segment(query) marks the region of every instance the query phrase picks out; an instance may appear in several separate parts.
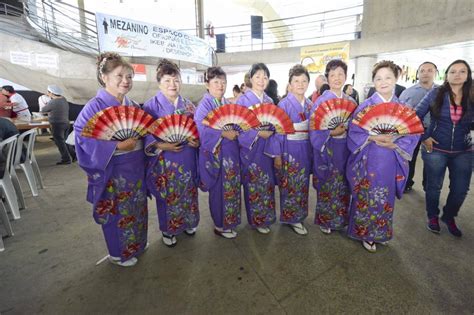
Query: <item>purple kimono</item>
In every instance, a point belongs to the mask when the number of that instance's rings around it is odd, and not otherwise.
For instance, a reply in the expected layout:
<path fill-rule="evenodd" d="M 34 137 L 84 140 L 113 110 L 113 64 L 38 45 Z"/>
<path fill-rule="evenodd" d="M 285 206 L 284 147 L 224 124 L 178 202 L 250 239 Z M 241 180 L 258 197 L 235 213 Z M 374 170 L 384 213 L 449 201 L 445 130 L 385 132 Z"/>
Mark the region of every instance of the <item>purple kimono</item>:
<path fill-rule="evenodd" d="M 212 218 L 216 227 L 227 229 L 232 229 L 239 225 L 241 221 L 241 196 L 240 189 L 241 184 L 239 146 L 237 139 L 232 141 L 222 137 L 221 136 L 222 131 L 213 129 L 202 124 L 202 120 L 206 117 L 208 113 L 222 105 L 228 103 L 227 99 L 218 100 L 208 93 L 206 93 L 197 108 L 195 118 L 198 128 L 201 142 L 199 158 L 199 168 L 202 191 L 209 191 L 209 205 Z"/>
<path fill-rule="evenodd" d="M 384 148 L 368 140 L 369 135 L 368 131 L 350 123 L 348 135 L 348 147 L 351 153 L 347 165 L 347 176 L 352 193 L 352 200 L 349 218 L 348 236 L 352 238 L 370 242 L 384 242 L 390 240 L 393 234 L 392 222 L 395 198 L 401 198 L 407 178 L 408 170 L 408 163 L 419 140 L 419 135 L 413 135 L 401 136 L 393 142 L 399 146 L 395 149 Z M 357 108 L 354 115 L 366 107 L 384 102 L 378 93 L 374 94 Z M 391 101 L 399 103 L 398 99 L 394 96 Z"/>
<path fill-rule="evenodd" d="M 143 250 L 147 243 L 147 232 L 148 216 L 145 179 L 145 156 L 143 150 L 143 141 L 139 140 L 134 151 L 121 151 L 116 148 L 119 141 L 105 141 L 81 136 L 82 129 L 93 115 L 110 106 L 119 105 L 118 100 L 102 88 L 94 98 L 89 101 L 79 115 L 74 125 L 75 135 L 75 143 L 78 161 L 82 169 L 87 173 L 88 181 L 87 201 L 93 204 L 93 216 L 96 222 L 102 226 L 109 254 L 114 257 L 120 257 L 122 262 L 140 254 Z M 122 105 L 134 106 L 133 102 L 125 97 Z"/>
<path fill-rule="evenodd" d="M 145 152 L 148 156 L 146 171 L 147 186 L 152 195 L 156 197 L 160 230 L 170 235 L 176 235 L 187 229 L 195 228 L 199 223 L 198 196 L 197 149 L 184 143 L 182 152 L 160 151 L 154 145 L 159 141 L 152 134 L 145 137 Z M 169 101 L 160 91 L 156 95 L 145 103 L 143 109 L 156 119 L 167 115 L 176 114 L 184 114 L 193 117 L 195 109 L 194 105 L 180 96 L 178 97 L 176 106 Z"/>
<path fill-rule="evenodd" d="M 276 172 L 280 194 L 280 221 L 284 223 L 299 223 L 304 221 L 308 214 L 308 192 L 312 161 L 312 155 L 310 142 L 308 138 L 309 114 L 312 104 L 306 97 L 302 105 L 293 94 L 289 93 L 287 97 L 281 100 L 278 105 L 289 115 L 295 127 L 296 133 L 288 135 L 276 135 L 270 138 L 267 142 L 265 153 L 273 157 L 280 156 L 282 160 L 282 168 Z"/>
<path fill-rule="evenodd" d="M 253 227 L 266 227 L 272 224 L 275 220 L 275 206 L 274 189 L 275 183 L 272 158 L 264 154 L 264 150 L 267 140 L 257 136 L 258 131 L 254 129 L 247 130 L 239 135 L 240 155 L 242 166 L 241 171 L 244 190 L 244 196 L 248 222 Z M 261 103 L 273 103 L 272 99 L 265 94 L 263 96 L 263 101 L 256 96 L 253 91 L 249 90 L 238 99 L 236 103 L 248 107 Z"/>
<path fill-rule="evenodd" d="M 347 134 L 337 137 L 330 136 L 330 130 L 314 130 L 310 132 L 310 137 L 313 150 L 313 185 L 317 192 L 317 199 L 315 219 L 315 224 L 334 230 L 338 230 L 344 228 L 348 222 L 348 218 L 350 199 L 350 193 L 347 180 L 345 175 L 346 171 L 346 165 L 349 154 L 347 147 Z M 312 115 L 319 105 L 331 99 L 339 97 L 331 91 L 327 89 L 316 101 L 311 111 Z M 341 97 L 352 100 L 352 99 L 343 93 Z"/>

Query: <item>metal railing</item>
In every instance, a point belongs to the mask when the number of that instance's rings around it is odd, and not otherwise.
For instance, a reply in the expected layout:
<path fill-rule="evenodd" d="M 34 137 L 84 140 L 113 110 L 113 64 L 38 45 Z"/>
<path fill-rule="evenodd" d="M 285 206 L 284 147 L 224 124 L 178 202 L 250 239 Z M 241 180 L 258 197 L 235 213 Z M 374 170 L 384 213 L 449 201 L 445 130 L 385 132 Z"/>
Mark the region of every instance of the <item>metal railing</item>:
<path fill-rule="evenodd" d="M 85 54 L 97 54 L 99 50 L 98 45 L 95 17 L 94 13 L 63 2 L 55 2 L 43 0 L 41 1 L 29 0 L 24 2 L 24 9 L 26 19 L 35 30 L 48 41 L 64 49 Z"/>
<path fill-rule="evenodd" d="M 22 16 L 23 12 L 22 10 L 17 8 L 17 7 L 4 3 L 0 3 L 0 15 L 2 15 L 18 17 Z"/>

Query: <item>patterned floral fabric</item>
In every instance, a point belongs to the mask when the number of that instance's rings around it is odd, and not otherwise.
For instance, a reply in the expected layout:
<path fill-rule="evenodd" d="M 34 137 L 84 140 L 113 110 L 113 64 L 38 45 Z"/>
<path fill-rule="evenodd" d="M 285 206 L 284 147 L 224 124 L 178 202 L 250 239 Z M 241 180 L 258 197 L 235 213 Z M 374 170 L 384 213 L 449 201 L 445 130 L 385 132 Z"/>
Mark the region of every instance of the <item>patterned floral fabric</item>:
<path fill-rule="evenodd" d="M 181 232 L 185 229 L 189 229 L 195 227 L 199 221 L 198 200 L 197 186 L 193 183 L 191 170 L 186 171 L 183 166 L 173 161 L 166 159 L 163 154 L 159 155 L 158 162 L 150 175 L 154 178 L 155 189 L 158 193 L 160 198 L 166 203 L 166 225 L 168 233 L 173 235 Z"/>
<path fill-rule="evenodd" d="M 256 163 L 251 163 L 248 168 L 247 174 L 248 178 L 247 179 L 248 199 L 252 206 L 251 209 L 251 217 L 249 217 L 249 223 L 253 226 L 258 227 L 262 227 L 270 225 L 275 221 L 274 185 L 271 180 L 268 174 L 261 169 Z"/>
<path fill-rule="evenodd" d="M 302 168 L 300 164 L 292 155 L 285 152 L 282 155 L 282 169 L 276 173 L 279 181 L 279 188 L 281 199 L 281 216 L 280 221 L 287 223 L 297 223 L 302 221 L 308 215 L 308 192 L 309 170 Z"/>

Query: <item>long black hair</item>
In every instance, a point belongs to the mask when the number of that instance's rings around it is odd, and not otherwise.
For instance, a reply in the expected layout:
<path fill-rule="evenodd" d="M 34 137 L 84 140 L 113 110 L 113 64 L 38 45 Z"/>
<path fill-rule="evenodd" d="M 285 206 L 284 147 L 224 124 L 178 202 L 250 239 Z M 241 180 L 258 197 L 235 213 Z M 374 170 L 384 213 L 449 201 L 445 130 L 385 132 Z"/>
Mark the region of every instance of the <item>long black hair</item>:
<path fill-rule="evenodd" d="M 462 116 L 463 118 L 468 110 L 469 103 L 473 101 L 471 99 L 472 80 L 472 76 L 471 69 L 468 63 L 464 60 L 458 59 L 451 63 L 448 67 L 445 72 L 445 77 L 444 82 L 438 89 L 438 93 L 432 106 L 431 110 L 433 114 L 436 118 L 439 118 L 444 100 L 445 93 L 448 92 L 451 104 L 456 105 L 454 101 L 454 95 L 452 91 L 451 87 L 447 79 L 448 74 L 451 67 L 456 64 L 464 64 L 467 68 L 467 79 L 464 83 L 462 89 L 462 95 L 461 106 L 463 111 Z"/>

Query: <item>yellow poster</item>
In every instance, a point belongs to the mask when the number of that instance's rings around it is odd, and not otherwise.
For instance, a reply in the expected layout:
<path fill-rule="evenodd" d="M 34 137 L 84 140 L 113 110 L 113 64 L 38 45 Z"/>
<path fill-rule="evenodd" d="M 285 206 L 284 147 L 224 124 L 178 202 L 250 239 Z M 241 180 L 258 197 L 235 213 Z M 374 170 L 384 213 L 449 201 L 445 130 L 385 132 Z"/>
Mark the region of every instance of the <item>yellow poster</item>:
<path fill-rule="evenodd" d="M 333 59 L 341 59 L 347 63 L 349 59 L 349 51 L 350 43 L 348 41 L 335 43 L 310 46 L 302 47 L 300 53 L 301 60 L 301 64 L 305 66 L 310 73 L 321 72 L 321 73 L 325 71 L 325 67 L 328 62 Z"/>

